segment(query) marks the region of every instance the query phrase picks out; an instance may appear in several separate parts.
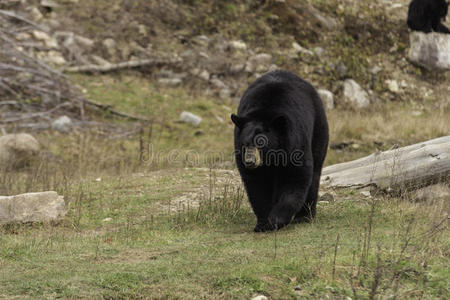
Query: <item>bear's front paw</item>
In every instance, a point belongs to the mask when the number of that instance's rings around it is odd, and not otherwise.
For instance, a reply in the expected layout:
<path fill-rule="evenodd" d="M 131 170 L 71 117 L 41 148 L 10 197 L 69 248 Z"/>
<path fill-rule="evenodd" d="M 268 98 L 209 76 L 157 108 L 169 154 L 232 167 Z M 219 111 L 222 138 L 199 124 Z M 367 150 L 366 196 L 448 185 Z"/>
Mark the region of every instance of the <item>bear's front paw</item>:
<path fill-rule="evenodd" d="M 254 229 L 254 232 L 263 232 L 272 231 L 276 229 L 273 225 L 266 221 L 267 222 L 258 222 Z"/>

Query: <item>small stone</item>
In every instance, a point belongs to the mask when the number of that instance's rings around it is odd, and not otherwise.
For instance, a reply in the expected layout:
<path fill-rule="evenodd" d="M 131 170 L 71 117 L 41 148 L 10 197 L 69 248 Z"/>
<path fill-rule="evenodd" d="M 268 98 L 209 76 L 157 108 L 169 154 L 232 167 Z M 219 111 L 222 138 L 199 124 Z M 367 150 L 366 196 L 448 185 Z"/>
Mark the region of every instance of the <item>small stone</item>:
<path fill-rule="evenodd" d="M 185 111 L 184 111 L 180 114 L 179 119 L 179 121 L 183 123 L 187 123 L 192 125 L 195 126 L 199 126 L 202 120 L 202 118 L 192 113 Z"/>
<path fill-rule="evenodd" d="M 259 53 L 261 54 L 254 55 L 250 57 L 246 66 L 246 71 L 251 73 L 254 72 L 265 72 L 272 62 L 272 57 L 270 54 L 264 53 Z"/>
<path fill-rule="evenodd" d="M 16 35 L 16 39 L 20 41 L 28 40 L 32 37 L 31 36 L 30 34 L 25 32 L 20 32 L 22 33 L 19 33 Z"/>
<path fill-rule="evenodd" d="M 293 48 L 296 53 L 304 53 L 309 55 L 313 55 L 315 53 L 303 47 L 299 44 L 297 42 L 293 42 L 292 45 Z"/>
<path fill-rule="evenodd" d="M 322 47 L 315 47 L 317 48 L 313 48 L 315 49 L 313 50 L 315 54 L 319 57 L 322 57 L 325 51 Z"/>
<path fill-rule="evenodd" d="M 247 49 L 247 46 L 245 42 L 239 40 L 236 40 L 229 42 L 228 47 L 235 50 L 241 50 L 243 51 Z"/>
<path fill-rule="evenodd" d="M 101 182 L 102 181 L 101 177 L 99 177 L 94 180 L 97 182 Z"/>
<path fill-rule="evenodd" d="M 303 289 L 298 285 L 294 287 L 294 291 L 299 291 Z"/>
<path fill-rule="evenodd" d="M 102 220 L 104 222 L 108 222 L 112 221 L 112 218 L 109 217 Z"/>
<path fill-rule="evenodd" d="M 323 89 L 320 89 L 317 91 L 325 107 L 330 110 L 334 109 L 334 97 L 333 93 L 327 90 Z"/>
<path fill-rule="evenodd" d="M 226 84 L 222 82 L 222 81 L 217 78 L 214 78 L 210 81 L 213 86 L 217 88 L 224 89 L 222 88 L 227 88 Z"/>
<path fill-rule="evenodd" d="M 398 84 L 396 80 L 387 80 L 385 81 L 388 86 L 388 89 L 393 93 L 398 93 L 400 90 Z"/>
<path fill-rule="evenodd" d="M 75 35 L 74 38 L 75 42 L 82 47 L 88 49 L 90 49 L 94 44 L 95 43 L 94 40 L 78 35 Z"/>
<path fill-rule="evenodd" d="M 34 21 L 39 21 L 43 19 L 43 15 L 39 10 L 37 7 L 32 7 L 29 12 L 31 17 Z"/>
<path fill-rule="evenodd" d="M 256 296 L 250 299 L 253 300 L 268 300 L 268 297 L 267 297 L 263 295 L 260 295 Z"/>
<path fill-rule="evenodd" d="M 72 128 L 72 123 L 71 119 L 67 116 L 63 115 L 65 116 L 62 116 L 52 122 L 52 128 L 62 133 L 69 133 Z"/>
<path fill-rule="evenodd" d="M 382 68 L 378 66 L 375 66 L 370 69 L 369 70 L 370 74 L 375 75 L 377 75 L 381 70 L 382 72 Z"/>
<path fill-rule="evenodd" d="M 210 77 L 210 73 L 206 70 L 201 71 L 198 75 L 198 77 L 206 81 L 209 81 Z"/>
<path fill-rule="evenodd" d="M 195 37 L 191 40 L 196 44 L 205 47 L 207 47 L 210 41 L 210 40 L 207 36 L 203 35 L 200 35 Z"/>
<path fill-rule="evenodd" d="M 369 197 L 370 199 L 371 195 L 370 191 L 362 191 L 359 193 L 365 197 Z"/>

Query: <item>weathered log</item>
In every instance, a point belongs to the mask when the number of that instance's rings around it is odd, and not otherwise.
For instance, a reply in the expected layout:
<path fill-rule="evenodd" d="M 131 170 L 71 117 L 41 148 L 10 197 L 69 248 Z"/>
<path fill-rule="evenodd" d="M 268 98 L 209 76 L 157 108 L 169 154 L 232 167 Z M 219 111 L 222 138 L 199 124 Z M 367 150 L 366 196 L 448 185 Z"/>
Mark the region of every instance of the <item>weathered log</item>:
<path fill-rule="evenodd" d="M 373 186 L 385 190 L 400 190 L 404 188 L 419 188 L 437 181 L 447 181 L 450 177 L 450 136 L 443 137 L 388 151 L 375 153 L 369 156 L 353 161 L 330 166 L 323 169 L 321 180 L 322 187 L 337 188 L 361 188 L 369 186 Z"/>
<path fill-rule="evenodd" d="M 115 71 L 121 69 L 133 68 L 146 66 L 153 65 L 172 65 L 181 62 L 181 59 L 177 58 L 164 59 L 158 58 L 154 58 L 156 59 L 151 59 L 135 60 L 123 62 L 115 64 L 95 65 L 87 65 L 71 67 L 65 68 L 64 72 L 69 72 L 73 73 L 78 72 L 85 72 L 89 73 L 96 72 L 103 72 L 101 73 Z"/>

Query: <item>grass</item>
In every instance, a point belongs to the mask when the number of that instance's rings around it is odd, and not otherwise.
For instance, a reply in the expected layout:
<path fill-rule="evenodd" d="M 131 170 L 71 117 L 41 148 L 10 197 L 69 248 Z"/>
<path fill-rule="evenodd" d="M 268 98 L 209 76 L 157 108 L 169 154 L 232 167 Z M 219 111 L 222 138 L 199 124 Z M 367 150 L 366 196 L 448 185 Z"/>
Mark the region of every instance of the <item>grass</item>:
<path fill-rule="evenodd" d="M 80 77 L 75 79 L 85 87 L 90 98 L 129 113 L 156 118 L 162 125 L 146 124 L 141 132 L 124 139 L 109 138 L 94 131 L 75 131 L 65 136 L 49 132 L 36 135 L 46 150 L 52 153 L 51 159 L 38 160 L 25 170 L 0 174 L 0 193 L 8 195 L 31 191 L 54 190 L 65 196 L 69 215 L 59 224 L 10 225 L 0 227 L 0 297 L 61 298 L 146 298 L 193 299 L 204 298 L 241 299 L 263 294 L 273 299 L 341 297 L 356 299 L 393 297 L 397 299 L 424 299 L 441 298 L 447 294 L 450 281 L 448 253 L 448 198 L 436 203 L 415 203 L 408 193 L 395 198 L 380 196 L 373 201 L 360 195 L 357 191 L 341 191 L 335 196 L 336 202 L 319 204 L 317 219 L 313 223 L 290 226 L 276 233 L 253 234 L 255 218 L 247 203 L 237 174 L 232 169 L 232 127 L 227 116 L 237 108 L 234 104 L 225 104 L 194 96 L 181 89 L 159 89 L 131 75 L 123 79 L 114 76 Z M 418 109 L 415 103 L 387 103 L 376 105 L 368 111 L 356 112 L 342 107 L 328 113 L 332 142 L 351 141 L 359 146 L 343 150 L 329 150 L 326 165 L 361 157 L 379 149 L 385 150 L 395 143 L 404 145 L 444 135 L 448 132 L 449 110 L 433 110 L 434 102 L 430 100 L 421 107 L 422 115 L 409 117 Z M 172 122 L 183 109 L 202 115 L 203 123 L 197 128 Z M 140 143 L 153 146 L 143 155 L 154 159 L 140 160 Z M 99 119 L 127 126 L 124 122 L 104 115 Z M 194 134 L 201 129 L 202 135 Z"/>
<path fill-rule="evenodd" d="M 165 171 L 127 178 L 109 177 L 99 182 L 85 183 L 80 208 L 71 201 L 69 216 L 58 227 L 47 224 L 8 226 L 2 227 L 0 255 L 0 284 L 3 296 L 59 298 L 184 298 L 189 299 L 208 298 L 239 299 L 262 293 L 274 299 L 288 299 L 298 297 L 350 297 L 367 298 L 372 293 L 378 297 L 395 295 L 399 299 L 429 299 L 442 297 L 448 293 L 448 244 L 449 236 L 443 202 L 432 205 L 425 203 L 414 204 L 406 199 L 378 198 L 373 201 L 356 194 L 339 193 L 337 202 L 320 203 L 317 218 L 313 223 L 290 226 L 278 233 L 256 234 L 251 231 L 256 219 L 239 191 L 235 190 L 224 197 L 224 186 L 212 186 L 219 191 L 213 199 L 205 198 L 198 208 L 174 212 L 166 209 L 169 201 L 191 181 L 202 187 L 208 180 L 209 172 L 201 169 L 188 169 L 175 172 Z M 82 185 L 69 192 L 68 199 L 75 199 Z M 300 286 L 301 291 L 294 291 L 294 286 Z"/>

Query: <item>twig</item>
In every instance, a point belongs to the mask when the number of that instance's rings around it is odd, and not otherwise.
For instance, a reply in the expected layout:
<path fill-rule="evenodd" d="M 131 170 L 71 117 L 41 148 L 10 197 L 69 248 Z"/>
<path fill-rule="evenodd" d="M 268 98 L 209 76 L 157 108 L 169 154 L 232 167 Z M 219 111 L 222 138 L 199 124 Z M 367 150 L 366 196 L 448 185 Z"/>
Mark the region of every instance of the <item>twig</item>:
<path fill-rule="evenodd" d="M 113 109 L 112 106 L 108 105 L 101 104 L 87 99 L 82 99 L 82 101 L 88 105 L 95 107 L 102 110 L 107 111 L 114 115 L 126 118 L 131 120 L 147 122 L 153 122 L 153 120 L 149 119 L 124 113 Z"/>
<path fill-rule="evenodd" d="M 12 118 L 3 120 L 2 123 L 12 123 L 38 117 L 42 117 L 46 115 L 48 115 L 59 109 L 63 107 L 72 105 L 72 104 L 68 102 L 64 102 L 47 111 L 43 112 L 33 113 L 25 115 L 23 115 L 17 118 Z"/>
<path fill-rule="evenodd" d="M 44 32 L 48 33 L 48 30 L 47 30 L 39 25 L 28 19 L 13 12 L 4 10 L 0 10 L 0 14 L 13 18 L 14 18 L 28 24 L 33 26 Z"/>

